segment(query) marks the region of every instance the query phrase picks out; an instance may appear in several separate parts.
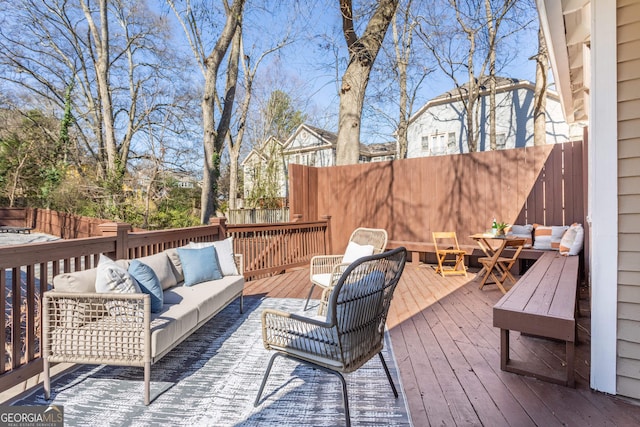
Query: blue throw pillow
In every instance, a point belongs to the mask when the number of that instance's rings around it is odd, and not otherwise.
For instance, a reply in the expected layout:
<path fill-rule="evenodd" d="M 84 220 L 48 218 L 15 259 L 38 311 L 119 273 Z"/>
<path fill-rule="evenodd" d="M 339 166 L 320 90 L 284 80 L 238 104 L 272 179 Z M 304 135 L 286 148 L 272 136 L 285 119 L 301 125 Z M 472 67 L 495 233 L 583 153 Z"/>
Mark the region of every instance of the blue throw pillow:
<path fill-rule="evenodd" d="M 151 267 L 135 259 L 131 261 L 128 270 L 129 274 L 135 279 L 143 293 L 149 294 L 151 303 L 151 312 L 156 313 L 161 311 L 163 306 L 163 292 L 161 284 L 156 274 Z"/>
<path fill-rule="evenodd" d="M 186 248 L 176 248 L 183 268 L 184 280 L 184 286 L 191 286 L 203 282 L 222 279 L 222 275 L 218 261 L 215 248 L 212 246 L 196 249 Z"/>

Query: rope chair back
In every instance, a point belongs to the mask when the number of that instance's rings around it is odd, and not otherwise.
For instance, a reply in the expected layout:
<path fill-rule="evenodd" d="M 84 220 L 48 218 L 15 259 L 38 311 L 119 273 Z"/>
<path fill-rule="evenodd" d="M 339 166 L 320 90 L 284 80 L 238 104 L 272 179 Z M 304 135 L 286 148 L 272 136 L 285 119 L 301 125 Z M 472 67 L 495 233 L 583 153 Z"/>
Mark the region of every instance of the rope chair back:
<path fill-rule="evenodd" d="M 345 372 L 353 372 L 382 350 L 385 324 L 392 297 L 405 265 L 407 253 L 403 247 L 382 253 L 362 258 L 351 264 L 341 277 L 332 292 L 327 311 L 327 320 L 335 324 L 340 358 Z"/>
<path fill-rule="evenodd" d="M 361 228 L 356 228 L 353 232 L 349 240 L 360 245 L 372 245 L 374 249 L 372 254 L 378 254 L 384 251 L 386 247 L 388 236 L 385 229 Z"/>

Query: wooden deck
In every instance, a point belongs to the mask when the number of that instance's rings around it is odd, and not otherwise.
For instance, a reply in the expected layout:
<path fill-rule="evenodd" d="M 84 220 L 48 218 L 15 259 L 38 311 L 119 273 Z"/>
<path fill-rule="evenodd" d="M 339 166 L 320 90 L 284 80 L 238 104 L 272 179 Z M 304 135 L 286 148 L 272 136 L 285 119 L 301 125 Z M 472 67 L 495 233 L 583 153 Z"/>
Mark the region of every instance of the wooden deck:
<path fill-rule="evenodd" d="M 390 330 L 395 353 L 414 426 L 443 425 L 525 426 L 602 426 L 606 425 L 627 426 L 640 425 L 640 405 L 593 391 L 589 387 L 590 335 L 590 315 L 586 297 L 580 301 L 581 314 L 575 363 L 576 389 L 568 388 L 500 370 L 500 331 L 492 326 L 492 307 L 503 294 L 491 284 L 481 291 L 473 281 L 474 275 L 443 278 L 433 272 L 432 266 L 425 265 L 417 266 L 408 263 L 393 300 L 387 324 Z M 306 268 L 247 283 L 244 295 L 305 299 L 309 289 L 309 273 Z M 538 364 L 540 368 L 562 369 L 565 343 L 512 334 L 511 350 L 514 357 Z"/>

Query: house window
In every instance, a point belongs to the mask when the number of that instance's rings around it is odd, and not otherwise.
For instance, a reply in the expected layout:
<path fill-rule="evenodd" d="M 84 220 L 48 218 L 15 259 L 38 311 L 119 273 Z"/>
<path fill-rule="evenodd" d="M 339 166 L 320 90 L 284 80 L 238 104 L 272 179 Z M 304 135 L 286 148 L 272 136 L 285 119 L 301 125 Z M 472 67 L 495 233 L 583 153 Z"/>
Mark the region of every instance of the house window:
<path fill-rule="evenodd" d="M 500 134 L 496 134 L 496 146 L 498 150 L 505 149 L 506 147 L 506 134 L 504 133 L 498 133 Z"/>
<path fill-rule="evenodd" d="M 424 151 L 428 151 L 429 149 L 429 136 L 422 136 L 421 140 L 422 150 Z"/>
<path fill-rule="evenodd" d="M 447 149 L 449 153 L 455 153 L 457 152 L 456 147 L 456 136 L 455 132 L 449 132 L 448 135 Z"/>
<path fill-rule="evenodd" d="M 432 154 L 436 155 L 445 154 L 446 152 L 446 148 L 445 139 L 446 135 L 443 133 L 441 134 L 435 134 L 431 136 L 431 138 Z"/>

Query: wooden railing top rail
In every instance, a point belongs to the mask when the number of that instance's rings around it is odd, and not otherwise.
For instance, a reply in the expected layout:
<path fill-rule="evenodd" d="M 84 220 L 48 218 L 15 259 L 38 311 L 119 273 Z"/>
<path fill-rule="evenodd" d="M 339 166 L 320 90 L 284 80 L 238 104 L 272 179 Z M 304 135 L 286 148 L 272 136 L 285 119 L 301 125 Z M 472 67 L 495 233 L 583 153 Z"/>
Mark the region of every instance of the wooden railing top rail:
<path fill-rule="evenodd" d="M 116 238 L 111 236 L 106 237 L 96 237 L 68 240 L 59 240 L 47 242 L 42 242 L 29 244 L 0 247 L 0 269 L 19 268 L 25 266 L 76 258 L 88 256 L 103 253 L 110 253 L 115 251 Z"/>

